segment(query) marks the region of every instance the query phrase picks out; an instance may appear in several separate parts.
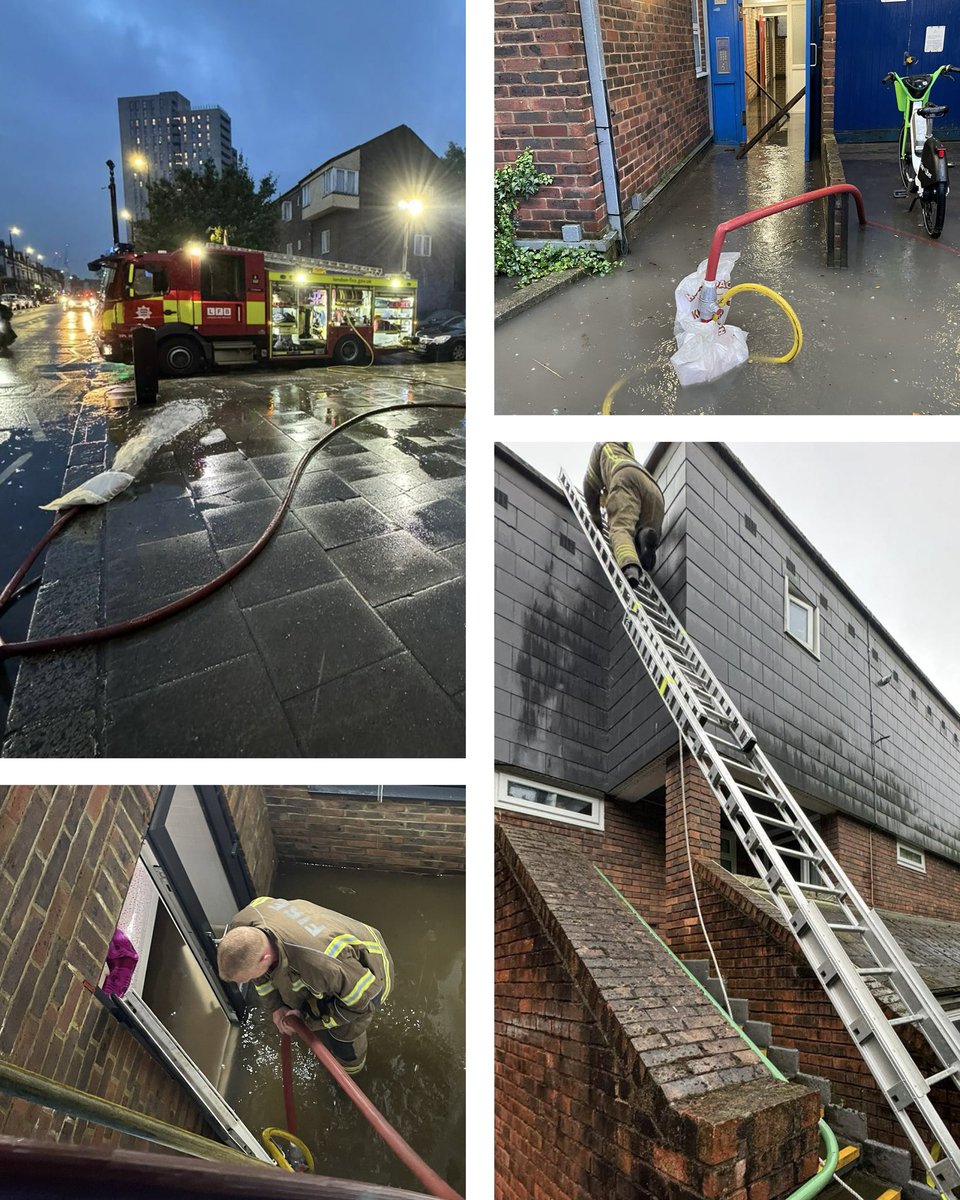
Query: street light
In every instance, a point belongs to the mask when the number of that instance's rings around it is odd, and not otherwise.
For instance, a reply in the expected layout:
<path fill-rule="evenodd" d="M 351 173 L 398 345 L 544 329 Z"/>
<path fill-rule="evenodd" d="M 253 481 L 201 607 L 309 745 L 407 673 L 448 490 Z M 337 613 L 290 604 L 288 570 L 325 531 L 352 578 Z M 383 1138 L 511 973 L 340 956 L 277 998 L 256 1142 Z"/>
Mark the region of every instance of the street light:
<path fill-rule="evenodd" d="M 424 207 L 422 199 L 414 197 L 398 201 L 397 207 L 406 213 L 404 233 L 401 272 L 405 274 L 407 270 L 409 242 L 409 238 L 411 227 L 415 218 L 422 214 Z"/>
<path fill-rule="evenodd" d="M 13 240 L 14 235 L 20 235 L 21 231 L 17 226 L 8 227 L 11 270 L 11 277 L 16 281 L 17 276 L 16 269 L 15 254 Z"/>

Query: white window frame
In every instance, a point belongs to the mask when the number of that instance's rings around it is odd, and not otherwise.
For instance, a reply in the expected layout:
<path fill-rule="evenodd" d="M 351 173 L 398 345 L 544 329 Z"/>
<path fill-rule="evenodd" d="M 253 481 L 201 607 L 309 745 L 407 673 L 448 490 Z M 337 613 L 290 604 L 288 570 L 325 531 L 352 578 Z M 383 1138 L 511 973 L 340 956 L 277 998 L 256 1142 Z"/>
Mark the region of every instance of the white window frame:
<path fill-rule="evenodd" d="M 925 855 L 923 851 L 898 840 L 897 845 L 897 864 L 908 869 L 925 874 Z M 910 856 L 915 856 L 919 861 L 911 860 Z"/>
<path fill-rule="evenodd" d="M 496 776 L 495 807 L 566 824 L 603 831 L 604 827 L 604 805 L 602 799 L 566 789 L 558 789 L 529 778 L 498 772 Z M 591 810 L 588 815 L 568 811 L 534 801 L 530 801 L 510 795 L 509 788 L 511 783 L 590 804 Z"/>
<path fill-rule="evenodd" d="M 806 598 L 792 583 L 789 576 L 784 574 L 784 606 L 783 611 L 784 631 L 790 638 L 818 660 L 820 659 L 820 619 L 819 606 Z M 791 602 L 807 609 L 810 614 L 810 626 L 811 636 L 809 642 L 800 638 L 790 629 L 790 606 Z"/>
<path fill-rule="evenodd" d="M 292 256 L 293 252 L 293 243 L 291 242 L 286 244 L 286 253 Z"/>
<path fill-rule="evenodd" d="M 413 235 L 413 244 L 412 253 L 414 257 L 431 257 L 432 247 L 432 236 L 427 234 L 417 233 Z"/>
<path fill-rule="evenodd" d="M 292 220 L 292 201 L 288 200 L 282 200 L 282 220 L 287 221 Z"/>
<path fill-rule="evenodd" d="M 695 74 L 696 78 L 705 78 L 709 73 L 705 48 L 706 39 L 704 31 L 704 22 L 702 18 L 701 0 L 691 0 L 691 8 Z"/>
<path fill-rule="evenodd" d="M 332 194 L 359 195 L 359 174 L 357 170 L 336 167 L 332 167 L 324 171 L 322 177 L 323 196 Z"/>
<path fill-rule="evenodd" d="M 300 200 L 301 208 L 305 208 L 309 206 L 310 202 L 310 184 L 308 183 L 302 185 L 300 191 Z"/>
<path fill-rule="evenodd" d="M 321 230 L 320 235 L 320 247 L 319 251 L 320 255 L 325 255 L 330 253 L 330 228 Z"/>

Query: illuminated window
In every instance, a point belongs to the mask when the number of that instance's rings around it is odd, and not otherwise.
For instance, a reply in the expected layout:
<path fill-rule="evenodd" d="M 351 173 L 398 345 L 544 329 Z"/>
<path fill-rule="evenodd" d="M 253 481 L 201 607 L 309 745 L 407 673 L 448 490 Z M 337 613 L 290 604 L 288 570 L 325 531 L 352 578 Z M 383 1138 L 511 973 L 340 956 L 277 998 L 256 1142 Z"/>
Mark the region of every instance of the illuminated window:
<path fill-rule="evenodd" d="M 818 606 L 803 596 L 789 578 L 784 576 L 784 631 L 807 650 L 816 657 L 820 658 L 820 630 L 819 611 Z"/>
<path fill-rule="evenodd" d="M 498 772 L 495 805 L 500 808 L 520 812 L 554 821 L 603 830 L 603 803 L 602 799 L 564 790 L 558 791 L 544 784 Z"/>

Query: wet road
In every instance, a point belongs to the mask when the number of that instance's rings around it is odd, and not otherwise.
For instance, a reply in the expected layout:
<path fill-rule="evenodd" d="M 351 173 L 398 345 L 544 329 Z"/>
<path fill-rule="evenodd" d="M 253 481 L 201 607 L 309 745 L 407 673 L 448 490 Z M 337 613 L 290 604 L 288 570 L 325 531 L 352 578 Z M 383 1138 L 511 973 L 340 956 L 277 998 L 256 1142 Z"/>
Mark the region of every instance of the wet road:
<path fill-rule="evenodd" d="M 917 234 L 918 211 L 891 197 L 899 183 L 895 155 L 864 161 L 843 154 L 849 180 L 863 187 L 868 220 L 879 222 L 860 232 L 851 212 L 849 270 L 834 270 L 823 265 L 824 224 L 819 204 L 791 210 L 729 234 L 723 248 L 742 252 L 732 281 L 762 283 L 782 294 L 797 312 L 805 337 L 800 355 L 788 365 L 747 363 L 715 382 L 681 389 L 669 360 L 677 348 L 673 333 L 676 285 L 706 257 L 713 232 L 719 221 L 822 185 L 815 167 L 804 163 L 796 138 L 803 130 L 801 120 L 738 163 L 732 153 L 715 147 L 658 198 L 639 222 L 628 258 L 607 277 L 582 280 L 498 328 L 496 338 L 496 408 L 501 413 L 599 413 L 647 413 L 951 413 L 960 411 L 960 265 L 957 254 L 960 206 L 948 201 L 947 226 L 939 244 Z M 776 355 L 786 353 L 792 340 L 785 316 L 762 296 L 741 295 L 732 302 L 730 323 L 747 330 L 754 353 Z"/>

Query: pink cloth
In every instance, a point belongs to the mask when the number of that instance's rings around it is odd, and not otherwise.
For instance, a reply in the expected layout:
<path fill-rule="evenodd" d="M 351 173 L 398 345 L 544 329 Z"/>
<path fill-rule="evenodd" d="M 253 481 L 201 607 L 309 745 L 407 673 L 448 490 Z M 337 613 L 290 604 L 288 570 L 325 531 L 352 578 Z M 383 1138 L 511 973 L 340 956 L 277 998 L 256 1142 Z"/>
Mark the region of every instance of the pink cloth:
<path fill-rule="evenodd" d="M 102 986 L 102 991 L 107 995 L 123 996 L 129 987 L 139 956 L 129 939 L 121 929 L 117 928 L 114 933 L 108 951 L 106 962 L 108 969 L 108 975 Z"/>

